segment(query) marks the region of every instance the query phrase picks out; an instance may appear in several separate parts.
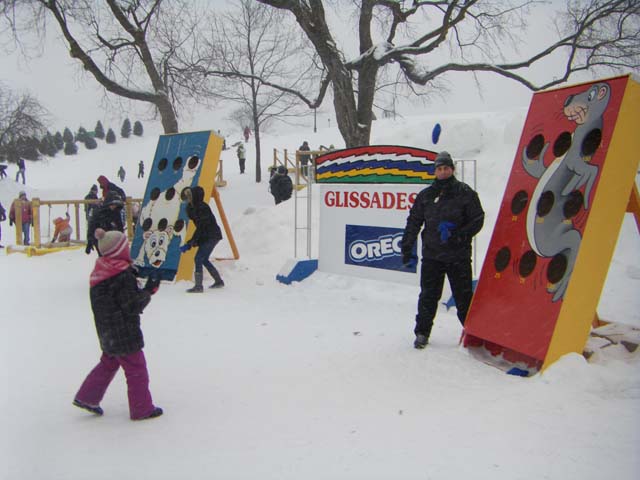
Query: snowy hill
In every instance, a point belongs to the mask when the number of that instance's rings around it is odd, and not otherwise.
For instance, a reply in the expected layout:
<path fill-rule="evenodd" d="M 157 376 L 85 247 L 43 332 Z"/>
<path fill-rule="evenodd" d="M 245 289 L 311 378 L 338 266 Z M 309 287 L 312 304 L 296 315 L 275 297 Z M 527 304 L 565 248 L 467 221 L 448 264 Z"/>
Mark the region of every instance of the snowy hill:
<path fill-rule="evenodd" d="M 316 272 L 306 281 L 286 287 L 275 281 L 275 274 L 293 254 L 293 200 L 274 207 L 266 179 L 273 148 L 294 150 L 302 143 L 343 146 L 336 128 L 319 129 L 315 134 L 290 128 L 281 134 L 263 134 L 263 183 L 255 184 L 252 138 L 248 145 L 247 175 L 239 174 L 234 150 L 222 152 L 227 187 L 221 189 L 222 201 L 241 255 L 240 260 L 216 262 L 227 287 L 195 296 L 184 293 L 191 283 L 163 284 L 142 317 L 154 402 L 166 411 L 159 419 L 138 423 L 129 421 L 124 377 L 118 373 L 103 402 L 104 418 L 93 417 L 71 406 L 75 391 L 100 356 L 88 295 L 88 279 L 95 258 L 79 250 L 33 258 L 0 254 L 2 277 L 1 374 L 6 393 L 1 398 L 0 478 L 10 479 L 209 479 L 213 478 L 264 479 L 543 479 L 637 479 L 640 473 L 638 426 L 640 422 L 640 373 L 638 359 L 617 348 L 606 349 L 589 363 L 578 355 L 567 355 L 543 373 L 529 379 L 515 378 L 475 360 L 458 343 L 461 329 L 453 311 L 439 310 L 429 346 L 422 352 L 412 348 L 417 287 Z M 478 240 L 479 265 L 488 245 L 526 111 L 474 114 L 375 121 L 372 142 L 450 151 L 455 158 L 477 159 L 479 194 L 488 218 Z M 14 183 L 15 166 L 8 167 L 9 178 L 0 181 L 0 200 L 6 208 L 23 188 L 31 198 L 59 199 L 82 198 L 101 173 L 114 181 L 120 164 L 128 171 L 123 187 L 132 196 L 142 196 L 146 183 L 135 176 L 140 159 L 150 168 L 159 132 L 145 126 L 145 138 L 119 139 L 116 144 L 27 165 L 27 187 Z M 599 309 L 601 316 L 640 327 L 640 238 L 632 219 L 626 218 Z M 432 145 L 430 132 L 437 120 L 444 129 L 438 146 Z M 12 242 L 13 230 L 4 222 L 2 244 Z M 217 129 L 214 122 L 201 122 L 188 130 Z M 215 256 L 229 256 L 226 242 L 215 249 Z M 241 139 L 239 134 L 226 137 L 228 146 Z"/>

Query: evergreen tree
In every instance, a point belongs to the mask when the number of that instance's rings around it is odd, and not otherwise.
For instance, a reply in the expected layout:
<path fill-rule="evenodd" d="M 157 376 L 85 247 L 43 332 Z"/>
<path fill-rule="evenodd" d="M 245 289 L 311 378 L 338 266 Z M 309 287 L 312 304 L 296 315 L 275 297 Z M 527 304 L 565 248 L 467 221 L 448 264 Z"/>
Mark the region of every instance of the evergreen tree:
<path fill-rule="evenodd" d="M 54 157 L 58 151 L 58 148 L 56 147 L 54 135 L 53 137 L 50 132 L 47 132 L 46 139 L 47 148 L 46 155 L 51 156 L 49 157 Z"/>
<path fill-rule="evenodd" d="M 105 137 L 105 133 L 104 128 L 101 122 L 102 121 L 97 121 L 94 131 L 94 136 L 95 138 L 104 139 Z"/>
<path fill-rule="evenodd" d="M 54 145 L 57 151 L 58 151 L 62 150 L 64 146 L 64 142 L 62 134 L 58 131 L 54 136 Z"/>
<path fill-rule="evenodd" d="M 131 123 L 129 119 L 130 118 L 126 118 L 123 123 L 123 124 L 121 128 L 121 137 L 124 138 L 129 138 L 131 134 Z"/>
<path fill-rule="evenodd" d="M 78 150 L 77 145 L 72 141 L 70 142 L 66 142 L 64 147 L 64 151 L 65 155 L 73 155 L 77 154 Z"/>
<path fill-rule="evenodd" d="M 84 143 L 86 148 L 89 150 L 93 150 L 97 148 L 97 144 L 96 140 L 92 137 L 88 135 L 87 136 Z"/>
<path fill-rule="evenodd" d="M 116 137 L 114 132 L 110 127 L 106 135 L 106 143 L 111 144 L 117 143 L 116 142 Z"/>
<path fill-rule="evenodd" d="M 80 126 L 76 135 L 76 141 L 84 143 L 86 139 L 88 136 L 86 129 L 84 127 Z"/>
<path fill-rule="evenodd" d="M 43 155 L 48 155 L 49 148 L 48 143 L 49 141 L 47 136 L 46 135 L 41 138 L 39 142 L 38 147 L 39 152 Z"/>
<path fill-rule="evenodd" d="M 38 150 L 39 142 L 36 138 L 32 137 L 20 137 L 16 143 L 19 156 L 25 159 L 34 161 L 40 159 L 40 154 Z"/>
<path fill-rule="evenodd" d="M 74 137 L 72 133 L 68 127 L 65 127 L 64 131 L 63 132 L 62 138 L 65 144 L 66 143 L 73 143 L 74 141 Z"/>
<path fill-rule="evenodd" d="M 140 137 L 143 135 L 143 127 L 141 122 L 140 121 L 136 121 L 134 124 L 133 129 L 133 134 Z"/>

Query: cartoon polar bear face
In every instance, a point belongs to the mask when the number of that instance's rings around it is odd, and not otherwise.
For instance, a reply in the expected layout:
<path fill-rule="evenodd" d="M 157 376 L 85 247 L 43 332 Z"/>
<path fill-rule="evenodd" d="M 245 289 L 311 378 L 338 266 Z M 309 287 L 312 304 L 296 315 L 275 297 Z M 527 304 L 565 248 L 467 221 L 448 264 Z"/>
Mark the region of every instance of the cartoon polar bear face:
<path fill-rule="evenodd" d="M 174 233 L 173 227 L 169 226 L 163 231 L 157 230 L 144 232 L 143 236 L 144 240 L 144 251 L 149 263 L 153 267 L 158 268 L 163 264 L 166 259 L 168 247 L 170 243 Z"/>

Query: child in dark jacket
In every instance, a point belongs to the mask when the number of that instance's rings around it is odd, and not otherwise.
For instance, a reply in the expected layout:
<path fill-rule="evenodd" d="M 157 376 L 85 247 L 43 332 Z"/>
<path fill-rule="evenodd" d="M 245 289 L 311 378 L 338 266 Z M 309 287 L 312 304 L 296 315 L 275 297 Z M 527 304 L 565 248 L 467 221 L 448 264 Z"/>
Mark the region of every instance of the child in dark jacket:
<path fill-rule="evenodd" d="M 163 414 L 162 408 L 154 406 L 148 386 L 149 380 L 145 357 L 142 350 L 144 346 L 143 336 L 140 326 L 140 315 L 159 286 L 159 280 L 149 277 L 144 289 L 139 289 L 132 265 L 127 237 L 121 231 L 107 231 L 97 228 L 95 235 L 102 256 L 98 258 L 90 278 L 90 300 L 101 349 L 103 353 L 98 364 L 88 375 L 75 397 L 73 404 L 97 415 L 103 414 L 100 403 L 110 383 L 121 366 L 127 379 L 130 417 L 133 421 L 157 417 Z"/>
<path fill-rule="evenodd" d="M 194 259 L 195 265 L 195 271 L 194 275 L 195 285 L 186 291 L 190 293 L 203 293 L 203 265 L 214 279 L 214 283 L 208 288 L 220 288 L 224 286 L 224 282 L 216 268 L 208 258 L 217 244 L 222 238 L 221 230 L 209 206 L 204 200 L 204 190 L 201 186 L 185 189 L 183 199 L 188 201 L 187 210 L 187 214 L 190 220 L 194 222 L 196 229 L 191 239 L 179 248 L 182 254 L 197 245 L 198 249 Z"/>

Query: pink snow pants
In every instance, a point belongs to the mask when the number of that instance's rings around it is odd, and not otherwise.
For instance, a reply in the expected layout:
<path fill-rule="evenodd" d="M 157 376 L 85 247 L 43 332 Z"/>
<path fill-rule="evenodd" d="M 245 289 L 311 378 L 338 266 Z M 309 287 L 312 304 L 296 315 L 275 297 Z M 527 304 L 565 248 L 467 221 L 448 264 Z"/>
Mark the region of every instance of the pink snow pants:
<path fill-rule="evenodd" d="M 75 398 L 84 403 L 97 406 L 99 405 L 110 383 L 121 366 L 123 368 L 127 382 L 130 417 L 133 420 L 144 418 L 153 411 L 154 407 L 149 389 L 149 378 L 144 354 L 141 350 L 131 354 L 120 356 L 110 356 L 103 353 L 98 364 L 89 374 L 78 391 Z"/>

